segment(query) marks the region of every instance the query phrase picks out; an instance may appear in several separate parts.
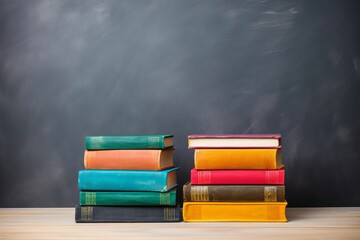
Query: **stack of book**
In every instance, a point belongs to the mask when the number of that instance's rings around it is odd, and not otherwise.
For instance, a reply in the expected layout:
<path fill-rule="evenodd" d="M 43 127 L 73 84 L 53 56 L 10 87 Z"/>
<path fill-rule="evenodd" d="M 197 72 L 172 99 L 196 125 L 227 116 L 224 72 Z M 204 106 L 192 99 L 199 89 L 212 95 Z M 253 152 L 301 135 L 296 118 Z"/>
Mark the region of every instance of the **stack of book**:
<path fill-rule="evenodd" d="M 285 211 L 287 203 L 285 199 L 284 170 L 281 155 L 281 136 L 277 134 L 273 135 L 266 134 L 264 135 L 189 135 L 188 140 L 190 149 L 195 149 L 194 158 L 195 167 L 191 171 L 190 181 L 183 188 L 183 217 L 185 222 L 231 221 L 277 222 L 287 222 Z"/>
<path fill-rule="evenodd" d="M 176 204 L 177 170 L 173 162 L 173 135 L 141 135 L 139 136 L 89 136 L 85 138 L 84 166 L 86 170 L 80 170 L 78 177 L 78 187 L 80 191 L 80 205 L 76 206 L 75 217 L 76 222 L 175 222 L 181 220 L 181 214 L 180 207 Z"/>

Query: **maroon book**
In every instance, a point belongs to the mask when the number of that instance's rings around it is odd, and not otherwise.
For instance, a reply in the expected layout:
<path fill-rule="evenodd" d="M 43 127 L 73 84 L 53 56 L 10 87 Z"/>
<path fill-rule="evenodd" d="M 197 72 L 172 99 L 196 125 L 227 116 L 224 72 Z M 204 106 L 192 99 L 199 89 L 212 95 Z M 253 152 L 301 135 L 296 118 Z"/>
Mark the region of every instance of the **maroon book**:
<path fill-rule="evenodd" d="M 266 184 L 283 185 L 284 183 L 285 172 L 284 169 L 268 170 L 196 170 L 195 168 L 191 170 L 191 182 L 193 185 L 200 184 Z"/>
<path fill-rule="evenodd" d="M 233 134 L 231 135 L 188 135 L 188 148 L 192 149 L 201 148 L 281 148 L 281 134 Z"/>

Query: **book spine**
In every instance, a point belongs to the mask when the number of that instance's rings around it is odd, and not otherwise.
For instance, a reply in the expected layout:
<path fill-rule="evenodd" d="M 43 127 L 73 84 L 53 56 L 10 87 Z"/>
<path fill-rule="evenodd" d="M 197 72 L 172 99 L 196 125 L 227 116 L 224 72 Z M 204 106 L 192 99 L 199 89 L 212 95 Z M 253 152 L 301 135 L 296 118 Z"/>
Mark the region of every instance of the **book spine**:
<path fill-rule="evenodd" d="M 176 206 L 176 191 L 167 192 L 163 193 L 157 192 L 100 192 L 80 191 L 80 205 L 92 205 L 115 206 L 158 206 L 162 205 L 171 206 Z"/>
<path fill-rule="evenodd" d="M 191 183 L 194 184 L 205 184 L 203 185 L 210 184 L 273 184 L 278 185 L 276 184 L 284 185 L 284 169 L 276 170 L 208 170 L 210 171 L 191 169 Z"/>
<path fill-rule="evenodd" d="M 164 149 L 164 136 L 87 136 L 85 139 L 85 148 L 88 150 L 101 150 L 122 149 Z"/>
<path fill-rule="evenodd" d="M 247 203 L 231 202 L 226 203 L 222 202 L 215 203 L 211 202 L 184 202 L 183 211 L 183 217 L 185 222 L 220 222 L 224 221 L 239 222 L 286 222 L 287 220 L 285 213 L 285 209 L 287 204 L 286 202 L 280 203 L 279 202 L 273 203 L 261 203 L 257 202 L 253 203 L 245 202 Z"/>
<path fill-rule="evenodd" d="M 195 151 L 194 158 L 195 168 L 199 170 L 224 169 L 277 169 L 277 151 L 280 151 L 280 149 L 196 149 Z"/>
<path fill-rule="evenodd" d="M 227 134 L 223 135 L 209 134 L 201 135 L 193 134 L 188 136 L 188 139 L 208 139 L 206 138 L 215 139 L 229 139 L 233 138 L 246 139 L 281 139 L 281 134 Z"/>
<path fill-rule="evenodd" d="M 171 150 L 147 150 L 94 150 L 90 151 L 85 149 L 84 156 L 84 163 L 85 169 L 106 169 L 129 170 L 160 170 L 160 155 L 161 151 L 173 151 Z"/>
<path fill-rule="evenodd" d="M 172 207 L 154 206 L 118 206 L 114 207 L 110 206 L 76 206 L 75 213 L 75 221 L 78 223 L 110 222 L 177 222 L 181 220 L 181 214 L 179 206 Z"/>
<path fill-rule="evenodd" d="M 98 190 L 103 191 L 145 191 L 166 192 L 172 189 L 177 186 L 176 184 L 173 186 L 167 186 L 167 177 L 168 173 L 177 169 L 178 168 L 173 168 L 165 170 L 157 171 L 125 170 L 80 170 L 78 177 L 78 186 L 79 190 L 90 191 L 94 191 Z"/>
<path fill-rule="evenodd" d="M 195 185 L 187 184 L 183 186 L 183 200 L 186 201 L 199 202 L 197 201 L 206 202 L 270 202 L 285 202 L 285 190 L 284 186 L 278 185 Z"/>

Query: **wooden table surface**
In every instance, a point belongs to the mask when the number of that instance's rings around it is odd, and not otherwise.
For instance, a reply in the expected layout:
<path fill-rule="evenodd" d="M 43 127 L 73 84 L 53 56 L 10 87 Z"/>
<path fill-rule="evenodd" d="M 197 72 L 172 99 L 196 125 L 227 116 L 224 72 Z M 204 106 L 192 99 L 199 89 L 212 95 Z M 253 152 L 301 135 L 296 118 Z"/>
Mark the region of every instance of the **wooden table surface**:
<path fill-rule="evenodd" d="M 74 208 L 0 208 L 0 239 L 79 239 L 104 239 L 108 240 L 113 239 L 278 239 L 360 239 L 360 207 L 355 208 L 287 208 L 287 216 L 289 221 L 286 223 L 225 223 L 186 223 L 182 222 L 176 223 L 75 223 L 74 218 Z"/>

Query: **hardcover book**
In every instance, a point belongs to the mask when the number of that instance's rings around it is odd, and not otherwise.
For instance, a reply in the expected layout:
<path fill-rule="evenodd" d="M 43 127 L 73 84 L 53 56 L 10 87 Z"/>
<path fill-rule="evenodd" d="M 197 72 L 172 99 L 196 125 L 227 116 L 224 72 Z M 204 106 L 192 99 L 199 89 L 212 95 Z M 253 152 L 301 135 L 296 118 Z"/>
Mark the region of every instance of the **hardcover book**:
<path fill-rule="evenodd" d="M 177 167 L 164 170 L 157 171 L 149 170 L 80 170 L 78 178 L 78 186 L 79 190 L 102 191 L 145 191 L 166 192 L 176 187 L 177 185 L 176 173 Z"/>
<path fill-rule="evenodd" d="M 134 135 L 130 136 L 89 136 L 85 137 L 85 148 L 88 150 L 94 150 L 129 149 L 164 149 L 173 147 L 173 135 Z"/>
<path fill-rule="evenodd" d="M 199 170 L 224 169 L 278 169 L 284 166 L 282 162 L 281 155 L 281 148 L 277 149 L 195 149 L 194 160 L 195 168 Z"/>
<path fill-rule="evenodd" d="M 218 185 L 227 184 L 259 184 L 280 185 L 284 185 L 284 176 L 285 174 L 284 169 L 270 170 L 197 170 L 193 168 L 190 176 L 192 184 L 205 184 L 203 185 L 212 184 L 220 184 Z"/>
<path fill-rule="evenodd" d="M 237 134 L 235 135 L 192 135 L 188 136 L 188 146 L 190 149 L 195 148 L 280 148 L 281 144 L 281 134 Z"/>
<path fill-rule="evenodd" d="M 188 201 L 197 202 L 285 202 L 285 185 L 192 185 L 190 181 L 183 186 L 183 199 L 186 203 Z"/>
<path fill-rule="evenodd" d="M 175 206 L 176 204 L 176 188 L 168 192 L 128 192 L 116 191 L 112 192 L 96 191 L 80 191 L 80 205 L 85 205 L 122 206 L 158 206 L 162 205 Z"/>
<path fill-rule="evenodd" d="M 171 207 L 157 206 L 76 206 L 75 211 L 75 220 L 77 223 L 81 223 L 122 222 L 178 222 L 182 220 L 181 215 L 180 207 L 178 206 Z"/>
<path fill-rule="evenodd" d="M 183 218 L 185 222 L 286 222 L 287 220 L 285 212 L 287 203 L 285 202 L 213 202 L 184 202 L 183 209 Z"/>
<path fill-rule="evenodd" d="M 136 149 L 128 150 L 85 150 L 84 155 L 84 163 L 85 169 L 115 169 L 122 170 L 160 170 L 172 167 L 174 166 L 173 161 L 173 148 L 161 150 L 162 149 L 154 149 L 140 150 Z"/>

